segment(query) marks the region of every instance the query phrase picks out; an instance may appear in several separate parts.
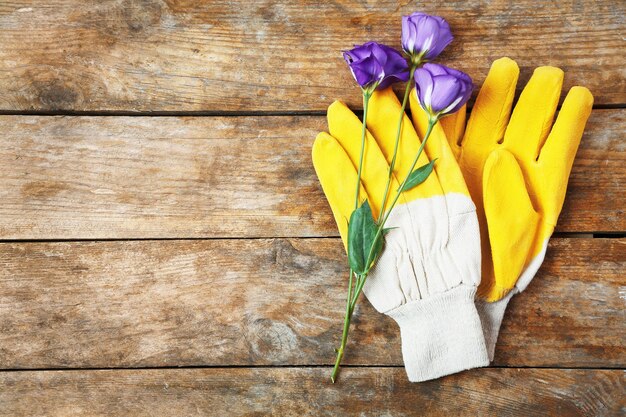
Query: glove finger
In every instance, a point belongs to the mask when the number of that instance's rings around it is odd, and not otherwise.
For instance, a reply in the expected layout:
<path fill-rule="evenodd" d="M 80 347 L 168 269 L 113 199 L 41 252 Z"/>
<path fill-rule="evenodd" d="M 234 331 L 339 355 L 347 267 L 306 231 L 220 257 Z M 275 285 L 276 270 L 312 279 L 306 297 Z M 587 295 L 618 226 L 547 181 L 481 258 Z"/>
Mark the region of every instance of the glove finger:
<path fill-rule="evenodd" d="M 312 154 L 313 164 L 317 175 L 330 206 L 345 247 L 347 248 L 348 220 L 354 209 L 354 197 L 356 189 L 357 171 L 346 153 L 337 140 L 325 132 L 320 132 L 313 145 Z M 367 193 L 361 184 L 360 189 L 360 199 L 367 199 Z"/>
<path fill-rule="evenodd" d="M 503 138 L 509 119 L 519 73 L 517 63 L 509 58 L 504 57 L 494 61 L 474 104 L 461 146 L 479 149 L 492 149 Z"/>
<path fill-rule="evenodd" d="M 342 147 L 354 166 L 358 170 L 361 152 L 362 123 L 354 113 L 342 102 L 336 101 L 329 106 L 327 114 L 330 133 Z M 382 207 L 382 201 L 388 178 L 389 166 L 383 154 L 369 131 L 366 135 L 361 181 L 369 197 L 369 203 L 376 218 Z M 392 178 L 390 193 L 398 189 L 399 185 L 395 178 Z M 403 196 L 399 198 L 399 203 L 406 202 Z M 353 196 L 353 192 L 348 195 Z"/>
<path fill-rule="evenodd" d="M 461 151 L 461 142 L 465 131 L 466 115 L 466 105 L 463 105 L 460 110 L 452 114 L 446 116 L 441 119 L 440 123 L 452 151 L 456 159 L 459 160 Z M 417 99 L 413 99 L 411 103 L 412 115 L 414 107 L 413 102 Z"/>
<path fill-rule="evenodd" d="M 563 79 L 563 72 L 560 68 L 546 66 L 537 68 L 526 86 L 522 92 L 514 110 L 504 136 L 504 147 L 512 152 L 522 164 L 528 164 L 536 161 L 539 151 L 549 132 L 551 127 L 560 96 Z"/>
<path fill-rule="evenodd" d="M 433 128 L 430 137 L 426 143 L 425 150 L 429 160 L 437 159 L 435 166 L 435 171 L 442 189 L 445 194 L 452 193 L 459 193 L 469 197 L 469 192 L 461 171 L 443 128 L 439 122 Z M 428 117 L 417 101 L 415 94 L 411 94 L 411 113 L 414 125 L 419 135 L 423 138 L 428 127 Z"/>
<path fill-rule="evenodd" d="M 483 259 L 490 256 L 493 263 L 493 275 L 483 276 L 478 292 L 480 297 L 490 302 L 500 300 L 514 287 L 524 267 L 537 232 L 540 218 L 534 208 L 528 193 L 522 171 L 514 155 L 503 149 L 499 149 L 492 152 L 488 157 L 485 163 L 483 181 L 483 188 L 485 215 L 487 220 L 489 242 L 491 246 L 491 251 L 483 251 Z"/>
<path fill-rule="evenodd" d="M 371 132 L 389 165 L 392 161 L 394 152 L 400 113 L 402 108 L 401 104 L 391 87 L 383 90 L 374 92 L 370 100 L 367 121 L 367 129 Z M 397 155 L 394 167 L 394 173 L 398 182 L 402 182 L 408 174 L 414 159 L 419 149 L 421 142 L 415 130 L 408 117 L 404 114 Z M 410 201 L 420 198 L 443 194 L 435 173 L 430 175 L 428 179 L 418 187 L 412 189 L 404 193 L 406 200 Z M 416 168 L 429 163 L 429 158 L 423 152 L 416 164 Z"/>
<path fill-rule="evenodd" d="M 570 90 L 563 104 L 556 121 L 542 149 L 538 159 L 538 172 L 543 177 L 546 190 L 539 197 L 546 200 L 541 202 L 548 222 L 555 225 L 563 204 L 567 184 L 573 162 L 587 121 L 593 105 L 593 97 L 587 88 L 577 86 Z"/>

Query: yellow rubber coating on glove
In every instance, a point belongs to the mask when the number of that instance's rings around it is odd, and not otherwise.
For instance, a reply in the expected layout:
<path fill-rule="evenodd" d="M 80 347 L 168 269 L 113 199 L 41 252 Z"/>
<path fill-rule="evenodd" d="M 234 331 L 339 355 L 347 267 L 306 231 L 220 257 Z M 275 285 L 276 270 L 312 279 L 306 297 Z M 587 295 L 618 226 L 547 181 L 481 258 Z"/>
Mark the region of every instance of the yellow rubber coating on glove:
<path fill-rule="evenodd" d="M 319 133 L 313 145 L 312 156 L 314 167 L 332 211 L 345 248 L 347 248 L 348 221 L 354 208 L 354 196 L 358 172 L 358 167 L 360 155 L 362 124 L 358 117 L 340 101 L 336 101 L 329 106 L 328 113 L 329 130 L 334 133 L 336 138 L 325 132 Z M 377 218 L 381 209 L 383 196 L 389 171 L 389 166 L 378 144 L 371 134 L 367 130 L 362 173 L 359 197 L 361 201 L 368 199 L 374 217 Z M 394 175 L 390 188 L 390 194 L 400 186 Z M 406 203 L 406 196 L 402 195 L 398 201 L 399 204 Z"/>
<path fill-rule="evenodd" d="M 367 128 L 368 132 L 366 142 L 362 180 L 368 192 L 373 211 L 378 213 L 381 207 L 391 159 L 392 158 L 400 106 L 394 111 L 389 111 L 380 101 L 390 103 L 389 97 L 386 93 L 382 95 L 375 91 L 370 99 Z M 327 115 L 330 134 L 340 142 L 357 167 L 360 153 L 362 124 L 356 115 L 342 102 L 337 101 L 329 106 Z M 399 146 L 399 150 L 394 173 L 394 180 L 389 191 L 388 202 L 392 199 L 411 165 L 421 142 L 407 117 L 403 128 Z M 431 175 L 425 182 L 403 194 L 397 204 L 402 204 L 420 198 L 443 194 L 435 175 Z M 419 159 L 416 168 L 429 163 L 428 157 L 423 153 Z M 376 181 L 376 190 L 367 186 L 368 178 Z M 395 97 L 393 90 L 388 92 Z M 383 174 L 380 170 L 388 170 Z"/>
<path fill-rule="evenodd" d="M 374 92 L 370 100 L 367 124 L 368 129 L 376 139 L 379 146 L 384 155 L 388 165 L 391 165 L 397 132 L 397 127 L 401 108 L 401 104 L 391 87 L 384 90 Z M 409 174 L 409 170 L 419 149 L 421 142 L 408 116 L 404 114 L 394 171 L 395 177 L 401 182 Z M 420 198 L 425 198 L 436 195 L 442 195 L 443 191 L 439 183 L 435 170 L 425 182 L 403 194 L 407 202 Z M 428 163 L 431 159 L 423 152 L 414 168 L 422 166 Z M 330 121 L 335 116 L 329 109 L 329 127 L 332 135 L 334 123 Z M 392 187 L 390 193 L 392 198 L 398 187 Z M 439 161 L 434 165 L 437 166 Z"/>
<path fill-rule="evenodd" d="M 439 122 L 443 130 L 443 133 L 449 142 L 450 147 L 456 159 L 459 159 L 461 150 L 460 145 L 465 129 L 466 117 L 466 105 L 463 105 L 461 109 L 455 113 L 449 115 L 442 118 Z M 413 101 L 411 103 L 411 109 L 416 109 L 418 105 L 416 97 L 412 97 Z M 416 116 L 423 115 L 423 112 L 418 112 L 413 116 L 414 124 L 416 121 Z"/>
<path fill-rule="evenodd" d="M 366 136 L 361 182 L 369 197 L 368 202 L 376 219 L 382 208 L 382 200 L 387 182 L 389 166 L 377 142 L 368 130 Z M 330 133 L 337 141 L 345 151 L 354 167 L 358 170 L 361 150 L 361 141 L 362 123 L 354 113 L 343 103 L 338 100 L 329 106 L 327 114 Z M 393 177 L 390 189 L 395 190 L 399 188 L 399 183 Z M 354 201 L 354 191 L 341 197 L 349 200 Z M 398 201 L 399 205 L 407 202 L 405 192 Z M 331 170 L 335 170 L 335 166 L 327 166 Z M 356 188 L 356 179 L 351 187 Z M 364 201 L 365 197 L 360 197 L 360 201 Z M 340 177 L 337 181 L 344 181 Z M 329 201 L 332 206 L 334 202 Z M 319 162 L 314 159 L 314 163 Z"/>
<path fill-rule="evenodd" d="M 333 215 L 338 227 L 339 233 L 347 250 L 348 221 L 354 208 L 354 198 L 346 198 L 346 196 L 354 196 L 357 178 L 357 170 L 346 153 L 337 140 L 325 132 L 320 132 L 317 137 L 312 148 L 312 155 L 315 169 L 323 190 L 330 204 Z M 361 184 L 360 191 L 360 198 L 364 199 L 368 197 L 366 190 Z"/>
<path fill-rule="evenodd" d="M 585 87 L 573 87 L 568 94 L 555 123 L 552 125 L 563 81 L 563 71 L 553 67 L 538 67 L 523 91 L 511 116 L 511 109 L 519 72 L 517 64 L 509 58 L 503 58 L 494 62 L 477 99 L 464 133 L 462 127 L 465 115 L 462 111 L 443 124 L 452 150 L 456 156 L 477 209 L 481 232 L 482 254 L 482 278 L 478 294 L 488 301 L 497 301 L 506 295 L 515 285 L 522 271 L 544 249 L 544 244 L 552 233 L 562 207 L 571 167 L 587 120 L 592 109 L 593 97 Z M 418 107 L 411 105 L 412 112 L 419 112 Z"/>
<path fill-rule="evenodd" d="M 514 286 L 526 263 L 528 254 L 532 252 L 537 229 L 540 224 L 539 214 L 535 211 L 527 191 L 523 173 L 513 154 L 505 149 L 497 149 L 490 153 L 485 163 L 483 174 L 484 195 L 488 197 L 484 205 L 489 231 L 489 242 L 493 254 L 500 254 L 504 256 L 492 256 L 494 278 L 486 288 L 490 297 L 497 300 L 505 296 Z M 492 195 L 498 195 L 498 198 L 491 198 Z M 502 213 L 513 213 L 508 215 Z"/>
<path fill-rule="evenodd" d="M 362 124 L 356 115 L 342 102 L 336 101 L 328 107 L 327 115 L 330 134 L 322 132 L 316 138 L 312 152 L 313 163 L 324 192 L 330 205 L 341 236 L 345 246 L 347 241 L 348 220 L 354 208 L 354 196 L 360 152 Z M 385 90 L 375 92 L 370 99 L 367 126 L 364 159 L 361 182 L 360 200 L 368 199 L 375 218 L 380 213 L 389 167 L 392 159 L 398 120 L 400 115 L 401 103 L 390 88 Z M 438 158 L 435 164 L 435 171 L 425 182 L 401 195 L 398 204 L 404 204 L 419 198 L 427 198 L 453 192 L 470 196 L 460 170 L 440 126 L 437 126 L 433 131 L 416 166 L 419 167 L 429 162 L 430 156 Z M 420 140 L 409 118 L 405 116 L 402 128 L 398 154 L 387 201 L 391 200 L 399 187 L 399 183 L 407 174 L 421 144 Z"/>

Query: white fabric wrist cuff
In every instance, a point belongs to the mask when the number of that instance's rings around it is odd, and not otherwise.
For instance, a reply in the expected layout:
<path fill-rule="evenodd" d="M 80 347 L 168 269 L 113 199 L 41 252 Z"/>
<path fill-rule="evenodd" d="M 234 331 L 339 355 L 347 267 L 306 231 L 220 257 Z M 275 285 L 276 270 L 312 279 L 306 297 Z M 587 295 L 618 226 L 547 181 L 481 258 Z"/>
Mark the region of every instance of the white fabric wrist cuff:
<path fill-rule="evenodd" d="M 508 304 L 513 295 L 514 295 L 520 292 L 514 287 L 505 297 L 495 302 L 488 302 L 480 299 L 476 301 L 476 306 L 482 325 L 486 346 L 490 361 L 493 361 L 496 343 L 498 338 L 500 328 Z"/>
<path fill-rule="evenodd" d="M 474 302 L 476 287 L 468 285 L 461 285 L 450 290 L 427 299 L 412 301 L 386 313 L 398 323 L 401 333 L 403 359 L 408 377 L 411 382 L 419 382 L 434 379 L 468 369 L 485 366 L 489 364 L 481 323 Z"/>

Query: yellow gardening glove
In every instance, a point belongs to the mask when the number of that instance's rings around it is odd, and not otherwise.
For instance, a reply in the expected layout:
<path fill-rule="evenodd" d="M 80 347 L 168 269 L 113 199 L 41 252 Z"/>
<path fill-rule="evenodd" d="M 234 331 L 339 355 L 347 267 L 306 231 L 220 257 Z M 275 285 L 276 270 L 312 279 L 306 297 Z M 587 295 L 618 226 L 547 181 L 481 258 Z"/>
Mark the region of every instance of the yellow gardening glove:
<path fill-rule="evenodd" d="M 379 259 L 370 272 L 364 287 L 364 293 L 377 310 L 392 317 L 401 327 L 403 360 L 410 381 L 424 381 L 489 363 L 480 320 L 474 304 L 474 296 L 480 280 L 480 249 L 478 225 L 475 209 L 458 165 L 440 126 L 436 125 L 416 166 L 421 167 L 435 158 L 434 172 L 420 185 L 402 193 L 385 226 L 393 228 L 385 237 L 385 246 Z M 329 133 L 320 133 L 315 141 L 312 154 L 314 166 L 337 223 L 343 242 L 347 247 L 348 221 L 353 210 L 361 141 L 362 123 L 342 102 L 335 102 L 328 109 Z M 397 121 L 400 115 L 401 105 L 391 89 L 375 92 L 370 100 L 360 196 L 368 199 L 375 219 L 379 215 L 395 142 Z M 408 173 L 420 146 L 420 141 L 408 117 L 405 115 L 391 190 L 392 197 Z"/>
<path fill-rule="evenodd" d="M 534 276 L 543 261 L 549 239 L 554 229 L 563 204 L 569 175 L 578 146 L 593 103 L 593 96 L 585 87 L 572 87 L 553 126 L 553 121 L 560 95 L 563 79 L 563 71 L 554 67 L 541 67 L 537 68 L 521 95 L 511 116 L 511 109 L 519 73 L 518 65 L 510 58 L 502 58 L 494 62 L 476 101 L 465 130 L 465 109 L 442 120 L 451 148 L 458 161 L 477 209 L 481 232 L 482 252 L 482 278 L 478 294 L 485 302 L 477 303 L 491 359 L 506 306 L 512 295 L 525 289 Z M 419 133 L 425 129 L 425 115 L 412 95 L 411 108 L 414 122 Z"/>

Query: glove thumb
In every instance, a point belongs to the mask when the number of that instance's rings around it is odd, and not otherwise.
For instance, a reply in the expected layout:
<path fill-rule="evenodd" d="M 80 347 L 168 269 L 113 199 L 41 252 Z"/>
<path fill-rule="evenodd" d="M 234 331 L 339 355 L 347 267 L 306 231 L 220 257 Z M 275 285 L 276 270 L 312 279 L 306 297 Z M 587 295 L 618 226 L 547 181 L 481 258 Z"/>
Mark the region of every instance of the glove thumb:
<path fill-rule="evenodd" d="M 539 214 L 535 210 L 527 189 L 522 171 L 513 154 L 504 149 L 497 149 L 490 154 L 485 162 L 483 178 L 483 199 L 494 268 L 493 282 L 482 282 L 479 291 L 479 296 L 488 301 L 496 301 L 506 296 L 515 285 L 524 267 L 538 228 L 540 220 Z"/>

